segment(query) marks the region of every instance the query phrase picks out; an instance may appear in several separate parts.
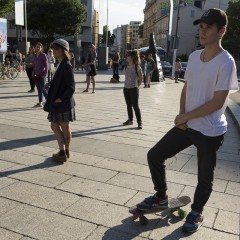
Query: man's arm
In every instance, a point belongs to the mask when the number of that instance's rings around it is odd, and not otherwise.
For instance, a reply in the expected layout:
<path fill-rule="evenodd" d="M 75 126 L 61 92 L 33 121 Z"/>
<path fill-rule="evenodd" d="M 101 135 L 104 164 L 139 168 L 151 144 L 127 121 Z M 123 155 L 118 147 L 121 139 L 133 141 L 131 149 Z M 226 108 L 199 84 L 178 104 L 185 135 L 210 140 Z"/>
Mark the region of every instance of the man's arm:
<path fill-rule="evenodd" d="M 222 91 L 217 91 L 215 92 L 213 97 L 210 101 L 203 105 L 187 113 L 180 113 L 177 117 L 176 115 L 175 122 L 174 120 L 176 126 L 186 123 L 190 120 L 196 118 L 203 117 L 209 115 L 214 112 L 218 110 L 223 106 L 226 99 L 229 93 L 229 90 L 220 90 Z"/>

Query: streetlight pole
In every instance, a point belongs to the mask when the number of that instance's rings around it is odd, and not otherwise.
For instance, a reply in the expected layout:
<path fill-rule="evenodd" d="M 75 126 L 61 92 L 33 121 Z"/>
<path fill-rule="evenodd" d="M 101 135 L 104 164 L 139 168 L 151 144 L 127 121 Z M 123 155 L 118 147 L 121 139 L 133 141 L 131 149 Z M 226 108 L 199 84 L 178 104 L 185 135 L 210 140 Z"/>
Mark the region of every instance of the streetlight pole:
<path fill-rule="evenodd" d="M 174 80 L 175 74 L 175 70 L 176 60 L 178 44 L 177 45 L 178 37 L 178 31 L 179 15 L 180 3 L 184 2 L 182 0 L 178 0 L 177 7 L 177 18 L 176 27 L 174 39 L 174 48 L 172 66 L 172 77 Z"/>
<path fill-rule="evenodd" d="M 25 19 L 25 45 L 26 55 L 28 50 L 27 47 L 27 34 L 28 30 L 27 27 L 27 0 L 25 0 L 24 9 L 25 15 L 24 13 Z"/>

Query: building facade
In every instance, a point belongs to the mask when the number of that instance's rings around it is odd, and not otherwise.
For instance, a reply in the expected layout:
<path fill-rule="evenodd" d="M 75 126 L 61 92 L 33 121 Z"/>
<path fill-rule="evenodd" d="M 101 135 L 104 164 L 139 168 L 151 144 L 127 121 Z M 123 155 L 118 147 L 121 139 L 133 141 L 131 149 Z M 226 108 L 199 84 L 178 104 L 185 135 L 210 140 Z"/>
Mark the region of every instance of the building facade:
<path fill-rule="evenodd" d="M 138 35 L 139 29 L 140 24 L 141 26 L 141 21 L 130 21 L 129 25 L 130 29 L 130 44 L 131 44 L 130 48 L 133 49 L 138 49 L 139 47 L 139 33 Z"/>
<path fill-rule="evenodd" d="M 229 0 L 186 0 L 181 4 L 179 6 L 179 17 L 177 20 L 177 15 L 178 11 L 176 2 L 179 2 L 174 0 L 175 4 L 173 12 L 172 31 L 171 35 L 173 36 L 177 34 L 179 36 L 179 40 L 178 55 L 185 54 L 189 55 L 196 47 L 198 45 L 198 41 L 197 36 L 198 26 L 194 26 L 192 23 L 195 19 L 200 18 L 204 11 L 210 8 L 219 8 L 223 10 L 227 9 Z M 167 51 L 171 51 L 171 42 L 169 37 L 169 0 L 146 0 L 146 4 L 144 10 L 144 16 L 143 39 L 143 45 L 148 47 L 149 37 L 152 31 L 155 35 L 156 45 L 162 47 Z"/>

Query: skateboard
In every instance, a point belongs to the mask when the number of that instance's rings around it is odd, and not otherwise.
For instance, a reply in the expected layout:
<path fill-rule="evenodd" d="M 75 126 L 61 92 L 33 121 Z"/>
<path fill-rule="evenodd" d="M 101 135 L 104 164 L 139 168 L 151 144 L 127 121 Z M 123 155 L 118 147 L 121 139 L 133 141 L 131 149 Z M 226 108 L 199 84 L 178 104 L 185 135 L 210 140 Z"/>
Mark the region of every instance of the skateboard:
<path fill-rule="evenodd" d="M 139 217 L 139 221 L 141 225 L 147 225 L 149 220 L 147 218 L 145 215 L 148 214 L 152 214 L 164 211 L 167 211 L 165 210 L 172 212 L 178 211 L 178 216 L 182 218 L 185 218 L 187 214 L 187 212 L 180 208 L 185 206 L 191 202 L 191 200 L 189 196 L 182 196 L 178 198 L 173 198 L 169 200 L 168 204 L 168 208 L 162 209 L 143 210 L 138 209 L 137 206 L 130 207 L 129 210 L 129 214 L 130 212 L 133 216 L 132 217 L 133 220 L 137 220 Z"/>

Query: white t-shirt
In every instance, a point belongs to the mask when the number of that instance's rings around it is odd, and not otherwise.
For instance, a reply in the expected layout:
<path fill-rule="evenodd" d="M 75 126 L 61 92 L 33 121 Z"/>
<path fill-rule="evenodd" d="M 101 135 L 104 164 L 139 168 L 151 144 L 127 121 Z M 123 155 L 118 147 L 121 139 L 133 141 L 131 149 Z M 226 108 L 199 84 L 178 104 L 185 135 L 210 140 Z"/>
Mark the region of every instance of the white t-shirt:
<path fill-rule="evenodd" d="M 226 51 L 221 52 L 221 53 L 208 62 L 202 62 L 200 58 L 202 50 L 197 50 L 190 55 L 185 75 L 185 79 L 187 82 L 185 111 L 189 112 L 203 105 L 211 100 L 214 96 L 214 92 L 224 90 L 238 90 L 238 83 L 236 71 L 236 66 L 233 57 Z M 218 136 L 224 134 L 227 130 L 227 122 L 224 113 L 227 106 L 227 98 L 222 108 L 218 110 L 207 116 L 193 119 L 187 122 L 188 127 L 198 131 L 207 136 Z"/>

